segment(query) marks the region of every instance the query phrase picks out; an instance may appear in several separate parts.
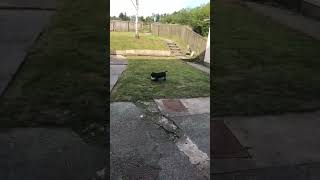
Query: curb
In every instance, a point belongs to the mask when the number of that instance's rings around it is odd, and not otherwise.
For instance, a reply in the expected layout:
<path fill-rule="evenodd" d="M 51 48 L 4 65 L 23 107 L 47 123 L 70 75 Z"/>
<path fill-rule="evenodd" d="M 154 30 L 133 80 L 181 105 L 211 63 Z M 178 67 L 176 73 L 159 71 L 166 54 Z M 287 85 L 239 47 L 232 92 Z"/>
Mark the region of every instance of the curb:
<path fill-rule="evenodd" d="M 116 50 L 112 52 L 109 54 L 114 55 L 118 55 L 131 56 L 129 55 L 134 56 L 155 56 L 164 57 L 168 57 L 172 56 L 170 51 L 153 50 Z"/>

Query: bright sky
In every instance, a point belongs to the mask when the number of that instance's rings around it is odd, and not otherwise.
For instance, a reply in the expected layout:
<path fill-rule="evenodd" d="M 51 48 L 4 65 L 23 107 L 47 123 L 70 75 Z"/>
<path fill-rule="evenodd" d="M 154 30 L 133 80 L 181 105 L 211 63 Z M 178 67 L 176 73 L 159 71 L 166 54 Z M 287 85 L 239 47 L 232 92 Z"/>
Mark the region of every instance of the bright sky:
<path fill-rule="evenodd" d="M 211 0 L 139 0 L 139 16 L 151 16 L 153 12 L 154 13 L 157 14 L 172 13 L 181 9 L 184 8 L 190 7 L 190 8 L 198 6 L 209 2 Z M 135 14 L 135 10 L 131 0 L 114 0 L 110 0 L 110 16 L 117 16 L 122 12 L 126 12 L 128 16 L 133 15 Z M 135 4 L 135 0 L 132 0 L 134 2 Z"/>

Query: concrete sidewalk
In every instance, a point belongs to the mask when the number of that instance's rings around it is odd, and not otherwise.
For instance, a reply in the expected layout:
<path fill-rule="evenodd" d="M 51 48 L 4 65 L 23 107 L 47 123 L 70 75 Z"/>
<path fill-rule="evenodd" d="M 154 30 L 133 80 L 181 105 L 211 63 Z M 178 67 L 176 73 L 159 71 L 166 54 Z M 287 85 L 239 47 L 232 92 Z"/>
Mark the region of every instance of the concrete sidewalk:
<path fill-rule="evenodd" d="M 121 75 L 127 67 L 128 62 L 127 61 L 125 57 L 120 55 L 111 55 L 110 58 L 110 92 L 111 92 Z"/>
<path fill-rule="evenodd" d="M 235 158 L 213 159 L 212 173 L 217 177 L 224 179 L 232 178 L 237 175 L 244 176 L 249 175 L 257 179 L 262 178 L 270 178 L 275 180 L 286 179 L 299 179 L 304 180 L 310 179 L 320 179 L 320 168 L 319 164 L 320 160 L 320 140 L 316 137 L 320 137 L 320 112 L 295 114 L 294 113 L 275 116 L 241 117 L 227 117 L 215 118 L 213 122 L 223 121 L 236 138 L 237 138 L 243 147 L 246 147 L 248 152 L 252 158 Z M 212 145 L 215 146 L 214 140 Z"/>
<path fill-rule="evenodd" d="M 291 28 L 298 31 L 302 32 L 316 39 L 320 40 L 320 21 L 315 20 L 290 11 L 289 10 L 281 9 L 270 6 L 265 5 L 252 2 L 245 2 L 244 4 L 253 10 L 263 15 L 271 17 L 271 18 L 280 23 L 286 25 Z"/>
<path fill-rule="evenodd" d="M 169 117 L 182 116 L 192 115 L 210 113 L 210 97 L 202 97 L 198 98 L 193 98 L 173 99 L 154 99 L 157 104 L 160 110 L 164 115 Z"/>
<path fill-rule="evenodd" d="M 208 74 L 210 74 L 210 68 L 206 67 L 206 66 L 194 63 L 188 62 L 186 63 L 193 67 Z"/>
<path fill-rule="evenodd" d="M 54 11 L 38 10 L 26 10 L 22 8 L 37 7 L 39 6 L 38 1 L 34 0 L 35 1 L 11 0 L 4 0 L 6 1 L 1 1 L 0 6 L 0 53 L 1 57 L 0 64 L 0 95 L 2 95 L 8 84 L 11 80 L 19 68 L 21 64 L 24 60 L 30 48 L 39 36 L 44 27 L 47 26 Z M 41 1 L 40 6 L 46 7 L 50 7 L 55 8 L 56 4 L 54 0 L 48 1 Z M 22 9 L 9 9 L 11 8 L 20 8 Z"/>
<path fill-rule="evenodd" d="M 177 145 L 181 151 L 185 153 L 186 156 L 188 156 L 191 163 L 197 158 L 198 163 L 197 167 L 202 170 L 209 175 L 210 169 L 209 160 L 210 152 L 210 97 L 203 97 L 201 98 L 195 98 L 173 99 L 156 99 L 155 101 L 161 114 L 165 116 L 163 119 L 168 121 L 162 126 L 168 131 L 179 132 L 180 136 L 177 140 Z M 174 130 L 166 125 L 172 123 L 179 130 Z M 182 142 L 184 143 L 179 143 L 179 141 Z"/>

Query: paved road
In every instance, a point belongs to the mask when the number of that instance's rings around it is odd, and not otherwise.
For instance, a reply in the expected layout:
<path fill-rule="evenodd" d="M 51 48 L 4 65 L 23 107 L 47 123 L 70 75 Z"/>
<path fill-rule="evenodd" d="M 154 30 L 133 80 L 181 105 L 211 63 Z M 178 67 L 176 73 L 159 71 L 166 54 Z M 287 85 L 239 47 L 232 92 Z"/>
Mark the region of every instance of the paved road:
<path fill-rule="evenodd" d="M 37 1 L 9 0 L 0 0 L 0 53 L 1 57 L 0 62 L 0 95 L 2 94 L 18 69 L 21 64 L 24 60 L 26 56 L 28 51 L 38 37 L 41 32 L 45 26 L 49 23 L 51 17 L 54 11 L 38 10 L 25 10 L 22 8 L 29 7 L 37 7 L 42 6 L 55 8 L 55 4 L 56 4 L 54 0 L 41 1 Z M 22 9 L 11 9 L 7 7 L 18 7 Z"/>

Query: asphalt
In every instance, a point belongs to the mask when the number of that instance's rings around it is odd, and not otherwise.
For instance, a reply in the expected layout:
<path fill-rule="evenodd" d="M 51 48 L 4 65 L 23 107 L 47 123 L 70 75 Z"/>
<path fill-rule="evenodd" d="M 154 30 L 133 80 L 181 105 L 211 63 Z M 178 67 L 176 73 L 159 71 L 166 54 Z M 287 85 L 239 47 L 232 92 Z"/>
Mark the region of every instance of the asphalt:
<path fill-rule="evenodd" d="M 69 129 L 55 128 L 13 128 L 9 129 L 1 129 L 0 134 L 0 142 L 1 146 L 0 151 L 0 179 L 3 180 L 57 180 L 69 180 L 73 179 L 82 180 L 88 180 L 97 177 L 96 173 L 105 167 L 105 158 L 106 151 L 104 148 L 92 146 L 87 144 L 75 133 Z"/>
<path fill-rule="evenodd" d="M 130 102 L 115 102 L 110 105 L 111 118 L 110 123 L 110 143 L 111 151 L 110 155 L 111 161 L 111 179 L 131 179 L 174 180 L 178 179 L 191 180 L 198 180 L 206 179 L 200 171 L 194 164 L 190 163 L 189 159 L 183 152 L 179 150 L 177 146 L 170 138 L 171 135 L 156 124 L 146 116 L 145 111 L 141 108 Z"/>

